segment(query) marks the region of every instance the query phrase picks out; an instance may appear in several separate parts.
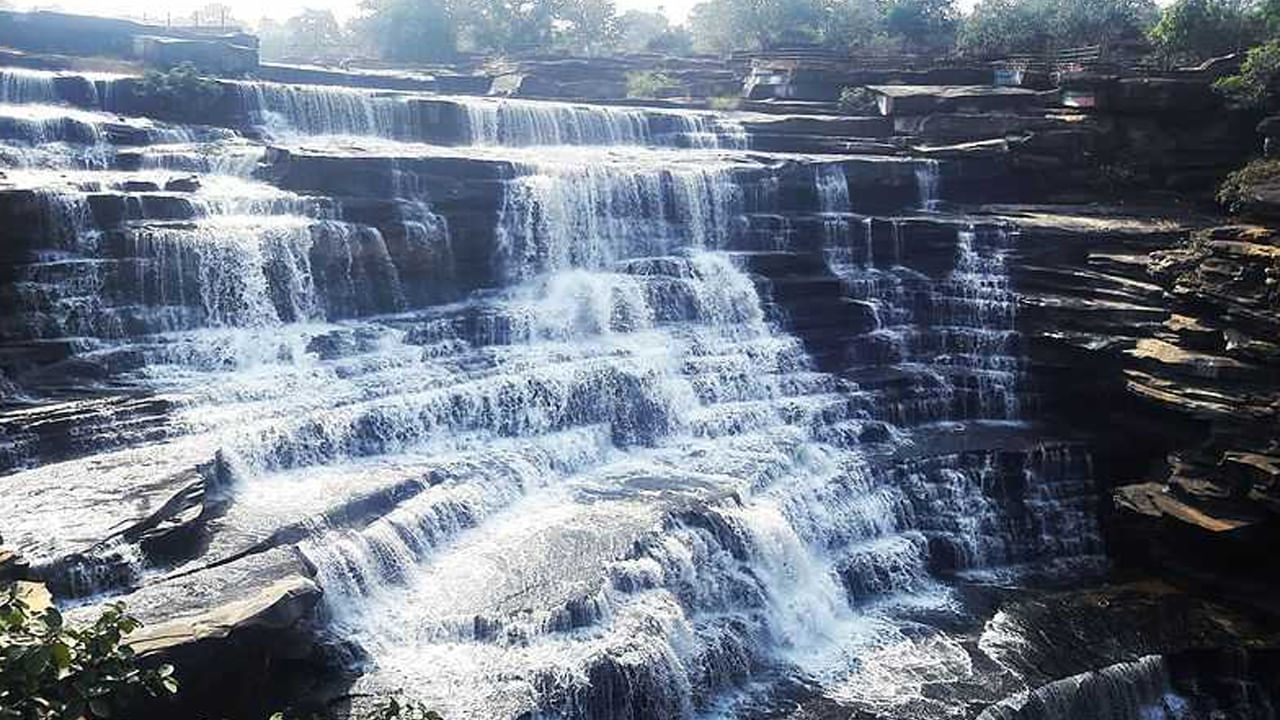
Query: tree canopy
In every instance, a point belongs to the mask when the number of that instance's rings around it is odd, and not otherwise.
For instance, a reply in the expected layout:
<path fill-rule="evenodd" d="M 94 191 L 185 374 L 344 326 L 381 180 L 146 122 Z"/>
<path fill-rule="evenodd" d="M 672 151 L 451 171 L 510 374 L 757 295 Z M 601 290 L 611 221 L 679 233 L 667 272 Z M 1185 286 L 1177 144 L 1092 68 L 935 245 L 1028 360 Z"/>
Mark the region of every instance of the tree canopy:
<path fill-rule="evenodd" d="M 1165 61 L 1180 63 L 1252 47 L 1280 34 L 1280 0 L 1176 0 L 1161 11 L 1153 0 L 981 0 L 965 15 L 953 0 L 705 0 L 694 6 L 685 25 L 673 25 L 662 10 L 617 12 L 614 0 L 362 0 L 362 15 L 343 28 L 328 11 L 306 10 L 282 24 L 264 21 L 259 30 L 265 56 L 327 56 L 359 51 L 406 63 L 448 60 L 461 51 L 501 54 L 531 51 L 596 55 L 616 52 L 715 53 L 806 45 L 873 54 L 904 52 L 927 54 L 960 53 L 976 57 L 998 57 L 1009 53 L 1048 52 L 1063 48 L 1147 39 Z"/>
<path fill-rule="evenodd" d="M 1153 0 L 981 0 L 962 23 L 958 43 L 960 51 L 977 56 L 994 56 L 1019 52 L 1044 52 L 1065 48 L 1141 38 L 1157 17 L 1158 9 Z"/>

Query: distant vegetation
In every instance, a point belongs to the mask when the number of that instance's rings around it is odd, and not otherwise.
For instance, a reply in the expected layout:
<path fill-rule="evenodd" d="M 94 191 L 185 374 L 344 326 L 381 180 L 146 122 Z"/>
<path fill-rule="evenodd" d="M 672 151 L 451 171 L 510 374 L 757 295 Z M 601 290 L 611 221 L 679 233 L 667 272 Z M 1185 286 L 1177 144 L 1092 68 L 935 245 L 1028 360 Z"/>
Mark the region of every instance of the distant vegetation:
<path fill-rule="evenodd" d="M 1177 0 L 1162 9 L 1152 0 L 980 0 L 967 14 L 960 11 L 956 0 L 705 0 L 694 6 L 685 25 L 673 25 L 663 12 L 632 10 L 619 14 L 613 0 L 362 0 L 360 16 L 340 24 L 329 10 L 308 9 L 283 22 L 264 20 L 257 28 L 264 58 L 339 62 L 356 57 L 377 57 L 401 63 L 429 63 L 453 60 L 461 53 L 507 54 L 532 51 L 592 55 L 651 52 L 680 55 L 695 52 L 722 54 L 734 51 L 805 45 L 879 55 L 902 53 L 994 57 L 1012 53 L 1038 53 L 1101 43 L 1147 44 L 1154 55 L 1168 64 L 1183 64 L 1249 48 L 1277 38 L 1280 27 L 1280 0 Z M 202 11 L 237 26 L 217 4 Z"/>

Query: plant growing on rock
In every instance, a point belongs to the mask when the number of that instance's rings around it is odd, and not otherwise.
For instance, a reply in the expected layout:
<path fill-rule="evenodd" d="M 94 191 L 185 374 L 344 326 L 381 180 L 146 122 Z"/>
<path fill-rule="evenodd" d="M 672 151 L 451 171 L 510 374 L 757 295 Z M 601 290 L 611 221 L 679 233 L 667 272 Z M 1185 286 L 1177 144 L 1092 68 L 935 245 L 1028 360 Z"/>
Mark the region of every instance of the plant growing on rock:
<path fill-rule="evenodd" d="M 1215 84 L 1215 88 L 1234 102 L 1247 107 L 1269 108 L 1275 106 L 1280 98 L 1280 40 L 1274 40 L 1253 48 L 1248 53 L 1239 74 L 1221 78 Z"/>
<path fill-rule="evenodd" d="M 17 585 L 0 590 L 0 720 L 90 720 L 119 717 L 128 705 L 143 696 L 161 696 L 175 693 L 179 687 L 169 664 L 147 670 L 138 665 L 133 649 L 121 640 L 142 625 L 124 612 L 123 604 L 110 604 L 91 625 L 76 628 L 66 623 L 57 608 L 33 609 L 19 594 Z"/>
<path fill-rule="evenodd" d="M 638 98 L 654 98 L 666 96 L 679 91 L 680 87 L 678 83 L 664 73 L 652 71 L 631 72 L 627 76 L 627 96 Z"/>
<path fill-rule="evenodd" d="M 1229 174 L 1219 186 L 1217 200 L 1232 213 L 1244 210 L 1251 189 L 1263 185 L 1280 184 L 1280 159 L 1255 159 L 1243 167 Z"/>
<path fill-rule="evenodd" d="M 858 115 L 875 115 L 879 113 L 878 102 L 875 94 L 864 87 L 849 86 L 842 89 L 839 99 L 840 109 L 847 114 Z"/>
<path fill-rule="evenodd" d="M 178 65 L 165 72 L 149 71 L 131 88 L 132 95 L 146 114 L 159 118 L 177 121 L 202 121 L 221 99 L 224 89 L 216 80 L 203 76 L 193 64 L 187 62 Z"/>

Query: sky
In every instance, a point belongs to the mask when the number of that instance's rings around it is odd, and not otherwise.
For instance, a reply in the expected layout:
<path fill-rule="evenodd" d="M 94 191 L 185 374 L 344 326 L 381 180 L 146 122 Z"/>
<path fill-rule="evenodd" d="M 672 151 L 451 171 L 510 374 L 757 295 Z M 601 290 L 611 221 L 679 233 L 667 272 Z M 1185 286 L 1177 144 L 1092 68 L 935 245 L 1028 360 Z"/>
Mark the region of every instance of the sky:
<path fill-rule="evenodd" d="M 29 1 L 17 0 L 13 4 L 20 9 L 58 9 L 66 12 L 99 15 L 139 17 L 145 15 L 146 19 L 163 23 L 168 13 L 176 22 L 179 18 L 188 19 L 192 12 L 208 4 L 214 0 L 41 0 Z M 282 20 L 295 15 L 305 8 L 331 9 L 339 20 L 347 20 L 358 12 L 359 0 L 271 0 L 267 3 L 260 0 L 219 0 L 232 8 L 236 17 L 255 24 L 259 18 L 266 17 Z M 683 22 L 689 11 L 700 0 L 615 0 L 620 12 L 632 9 L 651 10 L 662 9 L 676 23 Z"/>

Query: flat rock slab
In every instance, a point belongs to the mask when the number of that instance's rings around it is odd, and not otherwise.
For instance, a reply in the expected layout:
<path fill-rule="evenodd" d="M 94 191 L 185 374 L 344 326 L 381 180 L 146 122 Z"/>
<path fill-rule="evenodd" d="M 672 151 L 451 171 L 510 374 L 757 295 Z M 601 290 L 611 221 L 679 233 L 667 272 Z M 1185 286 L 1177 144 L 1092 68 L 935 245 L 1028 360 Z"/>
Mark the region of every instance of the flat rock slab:
<path fill-rule="evenodd" d="M 266 610 L 274 601 L 314 594 L 310 602 L 319 597 L 320 590 L 312 581 L 312 570 L 292 545 L 241 558 L 225 564 L 182 575 L 155 579 L 130 593 L 112 598 L 112 602 L 124 602 L 127 613 L 145 623 L 137 637 L 154 639 L 173 634 L 174 626 L 160 633 L 156 630 L 175 624 L 192 628 L 212 624 L 225 628 L 229 619 L 250 617 Z M 97 615 L 102 606 L 92 604 L 76 607 L 66 613 L 72 619 L 87 620 Z"/>

